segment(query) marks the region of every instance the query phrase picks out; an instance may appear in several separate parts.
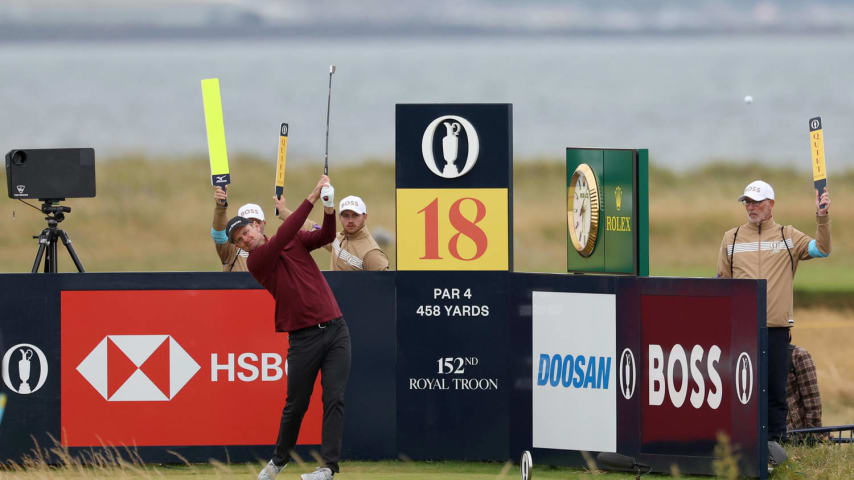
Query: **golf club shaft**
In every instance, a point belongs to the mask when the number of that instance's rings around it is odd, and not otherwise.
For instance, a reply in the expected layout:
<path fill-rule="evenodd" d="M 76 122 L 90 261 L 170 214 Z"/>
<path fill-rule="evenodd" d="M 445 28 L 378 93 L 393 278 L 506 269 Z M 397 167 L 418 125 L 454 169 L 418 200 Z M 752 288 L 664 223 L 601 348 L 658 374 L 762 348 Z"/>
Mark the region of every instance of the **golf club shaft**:
<path fill-rule="evenodd" d="M 330 111 L 331 107 L 331 96 L 332 76 L 335 71 L 335 66 L 330 64 L 329 78 L 328 97 L 327 108 L 326 131 L 326 140 L 324 162 L 324 175 L 328 175 L 328 154 L 329 132 Z"/>

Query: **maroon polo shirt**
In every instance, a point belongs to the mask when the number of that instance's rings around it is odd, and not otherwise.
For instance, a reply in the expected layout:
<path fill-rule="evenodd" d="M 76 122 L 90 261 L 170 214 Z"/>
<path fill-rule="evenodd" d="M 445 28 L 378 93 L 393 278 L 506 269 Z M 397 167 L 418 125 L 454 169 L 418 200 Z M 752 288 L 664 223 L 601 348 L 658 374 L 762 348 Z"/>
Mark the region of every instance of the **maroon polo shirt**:
<path fill-rule="evenodd" d="M 273 295 L 275 302 L 275 321 L 276 331 L 293 331 L 326 322 L 342 316 L 336 300 L 324 277 L 309 252 L 333 241 L 335 237 L 336 220 L 334 212 L 330 214 L 324 214 L 322 229 L 309 232 L 300 230 L 313 206 L 308 200 L 304 200 L 300 206 L 281 224 L 277 231 L 265 244 L 255 248 L 250 253 L 247 261 L 248 269 L 252 276 Z"/>

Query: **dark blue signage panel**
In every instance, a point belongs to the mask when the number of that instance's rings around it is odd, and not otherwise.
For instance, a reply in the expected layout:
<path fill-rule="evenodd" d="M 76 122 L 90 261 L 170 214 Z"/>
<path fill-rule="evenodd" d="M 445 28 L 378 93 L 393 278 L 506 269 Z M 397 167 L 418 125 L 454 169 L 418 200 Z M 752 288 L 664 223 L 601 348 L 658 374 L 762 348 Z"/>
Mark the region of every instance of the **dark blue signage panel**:
<path fill-rule="evenodd" d="M 147 274 L 70 274 L 0 275 L 2 381 L 0 391 L 7 401 L 0 422 L 0 460 L 19 460 L 34 447 L 33 438 L 43 447 L 54 447 L 51 437 L 62 440 L 73 452 L 102 444 L 98 438 L 111 445 L 135 444 L 144 461 L 177 462 L 170 449 L 195 462 L 211 458 L 250 461 L 270 456 L 284 399 L 283 373 L 286 335 L 274 333 L 271 298 L 247 273 L 155 273 Z M 344 454 L 349 458 L 388 458 L 396 455 L 394 272 L 325 272 L 350 329 L 354 361 L 346 394 Z M 321 405 L 318 395 L 316 412 L 310 408 L 303 426 L 311 440 L 301 440 L 297 450 L 304 458 L 319 447 Z M 238 417 L 258 423 L 251 429 L 230 427 Z M 237 307 L 241 313 L 219 318 L 215 312 Z M 134 437 L 138 442 L 116 440 Z"/>
<path fill-rule="evenodd" d="M 512 104 L 397 104 L 396 109 L 396 134 L 395 138 L 396 184 L 397 189 L 414 188 L 510 188 L 512 184 Z"/>
<path fill-rule="evenodd" d="M 32 435 L 42 446 L 52 446 L 48 432 L 58 438 L 60 391 L 59 303 L 55 285 L 47 275 L 15 275 L 15 282 L 0 282 L 0 357 L 2 361 L 2 381 L 0 385 L 0 395 L 5 396 L 5 409 L 0 410 L 0 462 L 10 458 L 17 460 L 34 447 Z"/>
<path fill-rule="evenodd" d="M 767 458 L 766 431 L 765 281 L 756 280 L 675 279 L 472 271 L 326 272 L 350 328 L 353 347 L 353 364 L 346 400 L 344 452 L 346 458 L 486 459 L 505 460 L 532 448 L 537 464 L 585 464 L 580 452 L 609 452 L 627 456 L 666 473 L 674 463 L 685 473 L 710 473 L 718 431 L 727 433 L 740 459 L 743 474 L 764 477 Z M 176 461 L 170 449 L 195 462 L 212 458 L 248 461 L 269 456 L 283 399 L 283 335 L 272 333 L 271 301 L 247 273 L 0 275 L 2 393 L 7 401 L 0 426 L 0 460 L 18 460 L 33 447 L 32 434 L 42 447 L 53 445 L 49 435 L 66 440 L 74 454 L 93 445 L 90 438 L 99 433 L 143 439 L 138 450 L 144 461 Z M 221 422 L 246 417 L 259 417 L 258 429 L 232 428 Z M 199 410 L 232 412 L 195 425 Z M 319 417 L 309 411 L 305 433 L 319 435 Z M 224 303 L 237 305 L 242 313 L 215 318 Z M 303 442 L 297 450 L 304 457 L 317 443 Z M 264 316 L 252 304 L 271 308 Z M 144 415 L 152 420 L 141 428 L 138 424 Z M 198 328 L 197 321 L 216 328 Z"/>
<path fill-rule="evenodd" d="M 399 272 L 397 305 L 398 319 L 398 450 L 413 459 L 506 459 L 509 440 L 509 388 L 507 370 L 512 357 L 509 347 L 508 316 L 509 274 L 494 272 Z"/>

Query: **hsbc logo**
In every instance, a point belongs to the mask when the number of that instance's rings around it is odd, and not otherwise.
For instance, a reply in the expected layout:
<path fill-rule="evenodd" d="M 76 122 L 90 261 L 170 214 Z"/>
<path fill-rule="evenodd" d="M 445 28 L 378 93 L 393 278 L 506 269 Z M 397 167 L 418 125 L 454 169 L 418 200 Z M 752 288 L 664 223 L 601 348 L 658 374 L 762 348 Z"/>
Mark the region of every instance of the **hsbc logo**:
<path fill-rule="evenodd" d="M 171 335 L 106 335 L 81 362 L 76 369 L 106 401 L 168 401 L 175 397 L 200 369 L 199 365 Z"/>

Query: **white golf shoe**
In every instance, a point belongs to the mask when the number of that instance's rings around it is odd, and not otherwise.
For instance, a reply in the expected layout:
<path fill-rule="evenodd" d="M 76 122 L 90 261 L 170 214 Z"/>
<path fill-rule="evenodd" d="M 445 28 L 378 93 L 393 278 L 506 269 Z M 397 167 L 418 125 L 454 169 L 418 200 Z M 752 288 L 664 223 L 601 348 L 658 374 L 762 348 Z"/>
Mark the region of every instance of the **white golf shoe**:
<path fill-rule="evenodd" d="M 267 464 L 261 471 L 258 476 L 258 480 L 274 480 L 278 473 L 285 468 L 287 464 L 280 466 L 275 465 L 271 459 Z"/>
<path fill-rule="evenodd" d="M 331 469 L 324 467 L 318 467 L 314 472 L 300 475 L 302 480 L 333 480 L 333 475 Z"/>

